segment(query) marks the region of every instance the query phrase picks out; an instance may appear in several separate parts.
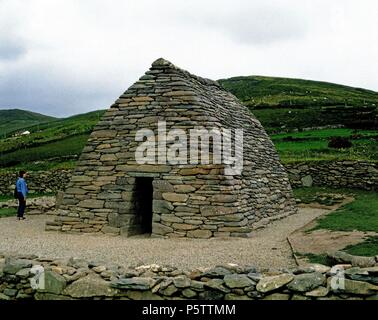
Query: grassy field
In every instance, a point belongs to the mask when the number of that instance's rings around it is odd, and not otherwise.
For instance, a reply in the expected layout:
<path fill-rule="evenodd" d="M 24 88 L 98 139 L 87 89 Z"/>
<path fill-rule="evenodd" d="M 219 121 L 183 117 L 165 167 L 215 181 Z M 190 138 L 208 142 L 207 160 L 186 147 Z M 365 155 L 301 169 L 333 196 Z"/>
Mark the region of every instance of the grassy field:
<path fill-rule="evenodd" d="M 324 254 L 314 254 L 310 253 L 304 254 L 296 252 L 296 256 L 301 257 L 307 258 L 307 259 L 310 263 L 319 264 L 328 265 L 327 256 Z"/>
<path fill-rule="evenodd" d="M 306 161 L 337 160 L 355 160 L 378 161 L 378 120 L 377 116 L 378 92 L 323 82 L 296 79 L 251 76 L 219 80 L 221 84 L 244 102 L 262 123 L 274 142 L 283 163 Z M 0 138 L 0 170 L 4 171 L 27 167 L 31 170 L 43 170 L 53 168 L 71 168 L 75 165 L 72 160 L 80 154 L 88 136 L 105 110 L 95 111 L 62 119 L 56 119 L 19 110 L 8 110 L 1 113 L 7 116 L 4 121 L 0 121 L 0 132 L 7 132 L 7 138 Z M 347 149 L 333 149 L 328 147 L 328 141 L 332 136 L 347 137 L 352 141 L 352 147 Z M 16 123 L 30 120 L 32 125 L 23 128 L 31 131 L 30 135 L 19 137 L 11 137 L 16 129 Z M 347 125 L 341 129 L 329 129 L 302 131 L 306 127 L 326 126 L 324 125 Z M 349 128 L 356 126 L 352 123 L 357 119 L 362 129 L 354 130 Z M 372 130 L 366 130 L 371 127 L 373 121 L 377 126 Z M 279 133 L 288 130 L 292 133 Z"/>
<path fill-rule="evenodd" d="M 4 138 L 9 135 L 15 132 L 31 126 L 53 121 L 57 119 L 56 118 L 36 113 L 28 111 L 16 109 L 11 109 L 9 110 L 0 110 L 0 138 Z"/>
<path fill-rule="evenodd" d="M 27 163 L 21 163 L 13 166 L 7 167 L 0 167 L 0 173 L 5 172 L 17 172 L 21 170 L 36 171 L 55 170 L 74 169 L 76 165 L 76 160 L 58 161 L 42 160 L 38 160 L 38 161 Z"/>
<path fill-rule="evenodd" d="M 17 210 L 14 208 L 0 208 L 0 218 L 8 217 L 12 216 L 16 216 L 17 214 Z"/>
<path fill-rule="evenodd" d="M 336 189 L 321 187 L 313 187 L 311 188 L 304 188 L 294 189 L 295 197 L 301 199 L 303 203 L 311 202 L 316 195 L 332 194 L 333 193 L 350 195 L 354 196 L 355 200 L 345 205 L 333 212 L 322 217 L 317 220 L 317 225 L 312 229 L 307 232 L 320 229 L 325 229 L 333 231 L 353 231 L 374 232 L 378 233 L 378 193 L 373 191 L 365 191 L 353 189 Z M 378 255 L 378 237 L 371 237 L 362 243 L 344 248 L 343 251 L 356 255 L 369 256 L 373 256 Z M 325 255 L 321 255 L 307 254 L 306 256 L 311 262 L 318 263 L 325 261 Z"/>
<path fill-rule="evenodd" d="M 8 195 L 0 195 L 0 202 L 7 201 L 13 199 L 13 197 Z"/>
<path fill-rule="evenodd" d="M 378 93 L 373 91 L 324 82 L 298 79 L 256 76 L 246 76 L 219 80 L 220 83 L 248 106 L 269 132 L 273 132 L 278 130 L 341 124 L 354 127 L 365 128 L 378 128 Z"/>
<path fill-rule="evenodd" d="M 347 149 L 334 149 L 328 147 L 328 141 L 330 137 L 335 136 L 350 137 L 355 135 L 354 130 L 350 129 L 325 129 L 298 133 L 272 135 L 271 137 L 283 163 L 306 161 L 339 160 L 363 160 L 373 162 L 378 161 L 378 131 L 366 130 L 359 130 L 356 138 L 351 139 L 353 146 Z M 4 171 L 21 169 L 27 167 L 31 170 L 37 170 L 73 168 L 75 165 L 75 160 L 64 158 L 71 156 L 78 156 L 85 145 L 89 135 L 89 133 L 71 136 L 58 140 L 31 147 L 27 147 L 10 152 L 0 154 L 0 168 Z M 58 158 L 61 157 L 61 159 L 48 160 L 52 158 Z"/>
<path fill-rule="evenodd" d="M 30 164 L 37 161 L 39 162 L 47 159 L 54 158 L 65 157 L 71 155 L 76 155 L 80 154 L 88 138 L 89 134 L 80 134 L 82 135 L 73 136 L 60 140 L 38 146 L 22 149 L 8 153 L 2 155 L 0 161 L 0 166 L 4 168 L 5 167 L 13 167 L 13 169 L 21 166 L 25 167 L 26 166 L 30 168 Z M 36 168 L 39 164 L 43 165 L 43 161 L 42 163 L 33 163 Z"/>
<path fill-rule="evenodd" d="M 62 119 L 49 122 L 26 128 L 32 133 L 30 135 L 19 137 L 11 137 L 0 140 L 0 154 L 5 154 L 22 149 L 30 148 L 62 140 L 72 136 L 87 134 L 91 132 L 103 113 L 105 112 L 101 110 Z"/>
<path fill-rule="evenodd" d="M 339 129 L 330 129 L 316 130 L 286 134 L 273 134 L 271 137 L 283 162 L 313 161 L 326 160 L 364 160 L 373 162 L 378 160 L 378 130 L 355 130 L 344 128 Z M 328 147 L 329 139 L 334 136 L 345 137 L 349 138 L 352 143 L 352 147 L 345 149 L 336 149 Z"/>
<path fill-rule="evenodd" d="M 316 130 L 286 134 L 280 134 L 270 135 L 273 141 L 283 163 L 306 161 L 337 160 L 362 160 L 374 162 L 378 160 L 378 131 L 370 130 L 355 130 L 343 128 L 341 129 L 330 129 Z M 26 167 L 30 170 L 41 170 L 65 168 L 73 168 L 75 164 L 74 160 L 65 158 L 69 156 L 78 156 L 86 143 L 89 133 L 74 135 L 57 140 L 30 147 L 21 148 L 14 151 L 3 153 L 0 159 L 0 171 L 5 171 L 21 169 Z M 351 137 L 353 146 L 348 149 L 334 149 L 328 147 L 328 141 L 331 136 Z M 57 158 L 61 157 L 61 160 L 57 159 L 51 160 L 46 159 Z"/>
<path fill-rule="evenodd" d="M 30 135 L 17 137 L 9 137 L 4 139 L 0 139 L 0 171 L 12 171 L 23 168 L 28 168 L 28 170 L 42 170 L 58 168 L 71 168 L 75 165 L 73 159 L 80 154 L 87 140 L 90 133 L 104 112 L 104 110 L 100 110 L 63 119 L 55 119 L 51 121 L 28 127 L 27 128 L 31 133 Z"/>
<path fill-rule="evenodd" d="M 314 229 L 325 229 L 337 231 L 369 231 L 378 232 L 378 193 L 373 191 L 372 192 L 355 190 L 351 193 L 355 196 L 355 201 L 344 206 L 318 220 L 317 225 Z M 378 253 L 378 246 L 377 249 L 377 255 Z"/>
<path fill-rule="evenodd" d="M 53 196 L 56 194 L 52 193 L 30 193 L 28 196 L 29 200 L 31 198 L 35 198 L 45 196 Z M 9 201 L 7 200 L 12 200 L 14 199 L 13 196 L 7 195 L 0 195 L 0 202 Z"/>
<path fill-rule="evenodd" d="M 343 251 L 344 251 L 350 254 L 360 256 L 369 256 L 378 255 L 378 237 L 369 237 L 368 239 L 361 243 L 356 245 L 346 247 Z"/>
<path fill-rule="evenodd" d="M 258 76 L 242 76 L 218 80 L 223 86 L 249 105 L 258 106 L 302 106 L 307 105 L 314 106 L 318 105 L 323 106 L 340 104 L 345 105 L 357 106 L 362 105 L 377 105 L 378 99 L 378 93 L 370 90 L 326 82 L 300 79 L 276 77 Z"/>
<path fill-rule="evenodd" d="M 325 205 L 333 205 L 339 201 L 335 199 L 334 194 L 339 195 L 338 194 L 342 195 L 342 199 L 344 198 L 343 195 L 352 195 L 352 189 L 335 189 L 327 187 L 323 187 L 311 186 L 313 187 L 308 187 L 294 188 L 293 191 L 295 199 L 300 199 L 301 203 L 309 204 L 315 202 Z"/>
<path fill-rule="evenodd" d="M 377 137 L 378 133 L 378 130 L 356 130 L 348 128 L 337 128 L 335 129 L 331 129 L 313 130 L 291 133 L 271 134 L 272 140 L 279 140 L 292 137 L 300 139 L 325 139 L 333 136 L 348 137 L 355 135 L 360 135 L 366 138 L 373 137 Z"/>
<path fill-rule="evenodd" d="M 0 208 L 0 218 L 14 216 L 16 216 L 17 210 L 14 208 Z M 36 198 L 44 196 L 52 196 L 55 194 L 53 193 L 32 193 L 28 195 L 28 197 L 29 199 L 34 198 Z M 0 202 L 4 202 L 10 200 L 14 200 L 13 196 L 7 195 L 0 195 Z"/>

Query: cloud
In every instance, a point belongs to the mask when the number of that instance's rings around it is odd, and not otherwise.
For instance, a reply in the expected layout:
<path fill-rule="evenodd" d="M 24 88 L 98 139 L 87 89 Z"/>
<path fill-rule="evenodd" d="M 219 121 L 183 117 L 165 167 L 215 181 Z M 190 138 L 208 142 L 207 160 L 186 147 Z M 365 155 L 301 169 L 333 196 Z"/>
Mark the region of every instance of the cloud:
<path fill-rule="evenodd" d="M 216 12 L 204 11 L 188 16 L 188 19 L 203 26 L 223 32 L 233 40 L 240 43 L 256 45 L 265 44 L 270 44 L 279 41 L 283 41 L 302 37 L 306 34 L 308 27 L 302 7 L 298 7 L 294 8 L 275 1 L 255 2 L 244 2 L 240 4 L 237 2 L 228 2 L 228 5 L 218 8 L 218 6 Z"/>
<path fill-rule="evenodd" d="M 345 0 L 257 0 L 253 1 L 237 0 L 195 0 L 187 1 L 165 0 L 158 1 L 142 0 L 80 0 L 0 0 L 0 108 L 20 107 L 58 116 L 64 116 L 110 106 L 113 101 L 148 69 L 152 61 L 159 57 L 164 57 L 181 67 L 201 76 L 216 79 L 234 76 L 255 74 L 292 77 L 329 81 L 378 90 L 378 30 L 375 25 L 378 12 L 378 2 L 371 0 L 360 2 Z"/>
<path fill-rule="evenodd" d="M 0 64 L 4 60 L 11 62 L 20 58 L 26 54 L 27 50 L 25 41 L 20 35 L 17 29 L 18 21 L 18 16 L 14 17 L 10 14 L 14 9 L 10 10 L 14 3 L 10 6 L 7 0 L 0 0 Z"/>
<path fill-rule="evenodd" d="M 13 72 L 0 81 L 1 85 L 0 90 L 1 104 L 3 108 L 23 108 L 50 115 L 54 115 L 59 117 L 101 109 L 106 109 L 112 104 L 116 97 L 120 95 L 123 91 L 116 87 L 110 87 L 93 82 L 89 82 L 82 79 L 67 79 L 60 73 L 53 70 L 49 70 L 48 66 L 44 67 L 37 66 Z"/>
<path fill-rule="evenodd" d="M 18 59 L 25 54 L 27 50 L 26 49 L 24 45 L 20 40 L 15 37 L 11 37 L 4 35 L 3 34 L 0 38 L 0 60 L 16 60 Z"/>

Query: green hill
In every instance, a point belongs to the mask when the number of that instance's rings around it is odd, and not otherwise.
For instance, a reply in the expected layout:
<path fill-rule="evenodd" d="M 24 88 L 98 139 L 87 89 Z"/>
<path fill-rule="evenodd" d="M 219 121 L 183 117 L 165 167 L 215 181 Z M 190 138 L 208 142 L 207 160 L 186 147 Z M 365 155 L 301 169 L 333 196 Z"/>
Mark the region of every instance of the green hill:
<path fill-rule="evenodd" d="M 81 151 L 91 131 L 104 112 L 104 110 L 100 110 L 65 118 L 23 128 L 31 132 L 31 134 L 26 136 L 10 137 L 4 139 L 0 139 L 0 167 L 16 166 L 22 163 L 28 163 L 34 161 L 39 161 L 54 158 L 61 158 L 80 154 Z"/>
<path fill-rule="evenodd" d="M 268 131 L 278 131 L 327 126 L 343 125 L 350 128 L 369 129 L 378 129 L 378 93 L 374 91 L 325 82 L 297 79 L 256 76 L 244 76 L 218 80 L 221 85 L 239 98 L 257 117 Z"/>
<path fill-rule="evenodd" d="M 10 134 L 25 128 L 35 125 L 51 121 L 56 120 L 56 118 L 48 116 L 33 112 L 17 109 L 8 109 L 6 110 L 0 110 L 0 137 L 4 137 Z"/>
<path fill-rule="evenodd" d="M 378 93 L 373 91 L 324 82 L 295 79 L 250 76 L 218 80 L 222 85 L 243 101 L 262 123 L 271 136 L 283 161 L 357 159 L 375 161 L 378 156 L 378 122 L 377 117 Z M 80 154 L 91 131 L 104 112 L 104 110 L 95 111 L 62 119 L 57 119 L 20 110 L 2 110 L 0 114 L 0 129 L 9 134 L 7 138 L 0 137 L 0 166 L 5 170 L 26 167 L 30 170 L 60 167 L 73 167 L 75 157 Z M 328 147 L 328 139 L 333 136 L 342 136 L 352 140 L 353 146 L 348 149 L 333 149 Z M 16 132 L 22 125 L 22 130 L 27 130 L 32 133 L 26 136 L 12 137 L 12 133 Z M 346 128 L 329 128 L 321 130 L 302 130 L 308 128 L 343 125 Z M 290 132 L 285 134 L 276 134 L 285 131 Z"/>

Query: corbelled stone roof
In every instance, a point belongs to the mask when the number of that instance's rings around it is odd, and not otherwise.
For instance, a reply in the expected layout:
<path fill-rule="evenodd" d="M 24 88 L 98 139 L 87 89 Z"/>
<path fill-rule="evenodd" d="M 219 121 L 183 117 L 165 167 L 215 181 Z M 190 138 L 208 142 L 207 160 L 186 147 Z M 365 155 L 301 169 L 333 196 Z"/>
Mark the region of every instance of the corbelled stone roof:
<path fill-rule="evenodd" d="M 289 180 L 272 142 L 260 123 L 240 101 L 215 81 L 199 77 L 177 67 L 161 57 L 155 61 L 146 73 L 115 101 L 95 127 L 81 156 L 67 189 L 57 218 L 49 228 L 72 232 L 99 232 L 120 234 L 127 236 L 144 232 L 147 218 L 151 234 L 158 237 L 182 237 L 203 238 L 233 236 L 247 237 L 258 223 L 262 225 L 273 219 L 286 216 L 296 211 Z M 140 129 L 148 129 L 153 132 L 157 132 L 158 121 L 166 121 L 167 130 L 180 128 L 186 131 L 198 127 L 224 129 L 243 129 L 243 172 L 231 175 L 225 173 L 226 164 L 193 164 L 189 161 L 178 165 L 170 163 L 140 164 L 135 160 L 135 151 L 139 144 L 135 139 L 135 133 Z M 138 185 L 142 178 L 151 179 L 153 194 L 143 198 L 145 192 Z M 152 201 L 152 217 L 146 218 L 139 208 Z"/>
<path fill-rule="evenodd" d="M 200 77 L 189 72 L 174 65 L 174 64 L 167 60 L 163 58 L 159 58 L 152 63 L 152 68 L 156 67 L 157 68 L 161 67 L 174 69 L 190 78 L 194 79 L 201 83 L 205 85 L 212 85 L 221 88 L 223 88 L 218 82 L 207 78 Z"/>

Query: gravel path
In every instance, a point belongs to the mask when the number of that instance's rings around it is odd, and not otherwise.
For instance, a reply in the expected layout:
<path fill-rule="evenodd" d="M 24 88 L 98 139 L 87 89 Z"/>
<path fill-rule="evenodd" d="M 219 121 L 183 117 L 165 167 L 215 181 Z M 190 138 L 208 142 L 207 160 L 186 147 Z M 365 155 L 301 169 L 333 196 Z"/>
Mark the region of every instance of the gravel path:
<path fill-rule="evenodd" d="M 169 239 L 125 238 L 103 235 L 86 234 L 82 235 L 68 234 L 44 231 L 45 221 L 52 220 L 52 216 L 29 216 L 25 221 L 17 221 L 15 217 L 0 218 L 0 252 L 7 254 L 34 254 L 41 257 L 56 258 L 80 257 L 89 260 L 96 260 L 107 261 L 126 266 L 156 263 L 162 265 L 170 265 L 185 269 L 190 269 L 213 266 L 226 263 L 236 263 L 240 265 L 253 265 L 260 268 L 270 268 L 289 267 L 295 265 L 291 250 L 286 238 L 291 233 L 327 211 L 323 209 L 309 208 L 300 208 L 299 213 L 272 223 L 266 228 L 255 232 L 252 238 L 244 239 L 240 238 L 203 240 L 195 239 Z"/>

